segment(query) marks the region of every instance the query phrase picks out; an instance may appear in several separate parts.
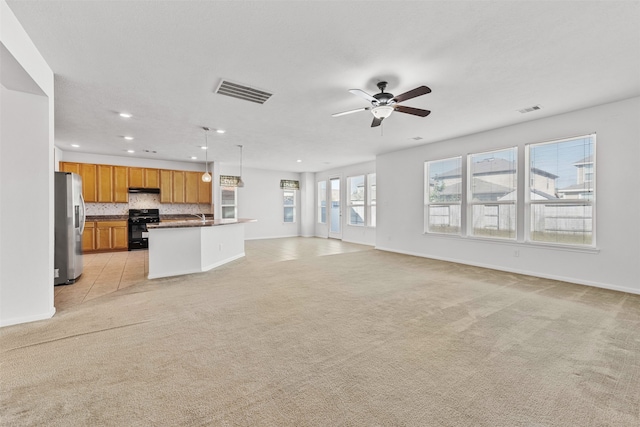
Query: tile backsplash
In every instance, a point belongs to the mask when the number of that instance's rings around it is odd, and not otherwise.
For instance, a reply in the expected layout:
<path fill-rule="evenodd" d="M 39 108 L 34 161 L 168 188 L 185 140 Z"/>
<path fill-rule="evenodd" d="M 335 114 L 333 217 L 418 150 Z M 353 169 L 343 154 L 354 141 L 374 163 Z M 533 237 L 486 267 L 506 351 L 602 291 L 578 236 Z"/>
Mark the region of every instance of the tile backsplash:
<path fill-rule="evenodd" d="M 129 203 L 86 203 L 86 214 L 91 216 L 102 215 L 128 215 L 128 209 L 150 209 L 155 208 L 159 209 L 160 214 L 187 214 L 194 213 L 198 214 L 202 213 L 209 214 L 213 213 L 211 204 L 176 204 L 160 203 L 159 194 L 135 193 L 129 193 Z"/>

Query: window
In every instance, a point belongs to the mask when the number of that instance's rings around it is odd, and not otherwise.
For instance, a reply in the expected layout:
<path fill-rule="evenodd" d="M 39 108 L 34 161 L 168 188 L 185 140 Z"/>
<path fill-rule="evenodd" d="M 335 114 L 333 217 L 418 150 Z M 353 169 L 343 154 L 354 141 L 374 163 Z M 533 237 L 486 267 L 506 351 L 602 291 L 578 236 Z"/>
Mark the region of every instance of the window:
<path fill-rule="evenodd" d="M 230 187 L 222 186 L 221 189 L 221 199 L 222 219 L 237 219 L 237 187 Z"/>
<path fill-rule="evenodd" d="M 321 181 L 317 183 L 318 188 L 317 197 L 317 210 L 318 208 L 317 217 L 319 223 L 326 224 L 327 219 L 326 215 L 327 213 L 326 208 L 327 210 L 326 204 L 327 196 L 326 181 Z"/>
<path fill-rule="evenodd" d="M 527 158 L 528 187 L 526 201 L 526 211 L 528 216 L 526 237 L 528 241 L 573 245 L 595 246 L 594 222 L 595 204 L 595 134 L 581 137 L 528 145 Z M 544 187 L 542 177 L 546 178 L 550 185 Z"/>
<path fill-rule="evenodd" d="M 348 198 L 347 203 L 349 212 L 348 219 L 348 224 L 361 226 L 365 225 L 365 179 L 364 175 L 357 176 L 348 178 Z"/>
<path fill-rule="evenodd" d="M 356 226 L 366 226 L 376 227 L 376 173 L 371 174 L 354 176 L 348 178 L 348 191 L 347 202 L 349 215 L 348 216 L 348 224 Z"/>
<path fill-rule="evenodd" d="M 425 189 L 424 198 L 425 210 L 424 231 L 431 233 L 461 234 L 462 171 L 462 157 L 456 157 L 442 160 L 425 162 Z"/>
<path fill-rule="evenodd" d="M 468 162 L 469 180 L 467 214 L 470 222 L 467 228 L 469 236 L 511 239 L 516 239 L 517 189 L 517 147 L 507 149 L 469 155 Z"/>
<path fill-rule="evenodd" d="M 288 223 L 294 223 L 296 219 L 295 211 L 296 203 L 296 190 L 283 190 L 283 222 Z"/>
<path fill-rule="evenodd" d="M 367 195 L 368 217 L 368 225 L 372 227 L 376 227 L 376 173 L 371 174 L 367 175 L 368 190 Z"/>

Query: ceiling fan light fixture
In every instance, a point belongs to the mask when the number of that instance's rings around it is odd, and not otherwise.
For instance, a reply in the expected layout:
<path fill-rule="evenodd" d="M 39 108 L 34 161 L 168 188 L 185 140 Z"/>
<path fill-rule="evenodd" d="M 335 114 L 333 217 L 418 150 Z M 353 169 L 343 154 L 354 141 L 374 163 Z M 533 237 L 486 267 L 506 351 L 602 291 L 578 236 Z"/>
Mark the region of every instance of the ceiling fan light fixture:
<path fill-rule="evenodd" d="M 392 106 L 386 105 L 380 105 L 382 106 L 378 106 L 371 109 L 372 114 L 378 119 L 384 119 L 390 116 L 394 109 Z"/>

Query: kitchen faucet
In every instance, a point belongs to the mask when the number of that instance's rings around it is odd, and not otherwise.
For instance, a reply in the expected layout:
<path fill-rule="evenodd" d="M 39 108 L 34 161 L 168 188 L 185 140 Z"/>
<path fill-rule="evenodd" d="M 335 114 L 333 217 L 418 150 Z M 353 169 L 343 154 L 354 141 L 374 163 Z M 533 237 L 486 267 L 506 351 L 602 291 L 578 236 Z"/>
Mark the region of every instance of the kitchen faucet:
<path fill-rule="evenodd" d="M 202 220 L 202 222 L 205 222 L 206 220 L 205 214 L 204 213 L 200 214 L 194 214 L 192 213 L 191 215 L 195 216 Z"/>

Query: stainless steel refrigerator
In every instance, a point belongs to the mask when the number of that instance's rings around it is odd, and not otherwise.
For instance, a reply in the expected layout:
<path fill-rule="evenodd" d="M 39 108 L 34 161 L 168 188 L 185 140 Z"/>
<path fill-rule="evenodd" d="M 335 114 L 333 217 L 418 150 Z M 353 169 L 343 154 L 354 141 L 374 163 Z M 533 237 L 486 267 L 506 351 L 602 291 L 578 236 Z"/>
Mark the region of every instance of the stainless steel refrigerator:
<path fill-rule="evenodd" d="M 77 174 L 66 172 L 55 172 L 54 185 L 55 189 L 55 244 L 54 267 L 54 285 L 73 284 L 83 271 L 82 246 L 82 235 L 85 224 L 85 205 L 82 195 L 82 178 Z"/>

